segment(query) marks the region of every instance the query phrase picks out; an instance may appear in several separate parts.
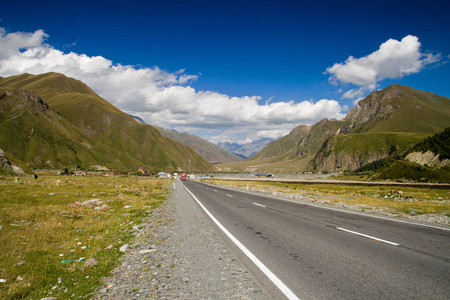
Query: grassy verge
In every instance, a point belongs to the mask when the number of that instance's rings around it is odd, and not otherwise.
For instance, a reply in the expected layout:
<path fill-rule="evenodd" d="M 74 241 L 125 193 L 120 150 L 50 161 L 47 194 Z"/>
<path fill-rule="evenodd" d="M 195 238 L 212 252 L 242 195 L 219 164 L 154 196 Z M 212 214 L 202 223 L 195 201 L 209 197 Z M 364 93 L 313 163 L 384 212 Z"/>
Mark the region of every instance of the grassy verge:
<path fill-rule="evenodd" d="M 391 187 L 379 187 L 351 186 L 327 184 L 316 185 L 312 184 L 308 185 L 293 183 L 261 182 L 256 182 L 208 180 L 207 182 L 224 186 L 265 191 L 271 193 L 280 193 L 293 194 L 314 199 L 320 199 L 322 203 L 335 204 L 342 203 L 351 205 L 369 211 L 374 208 L 380 208 L 387 212 L 394 214 L 444 214 L 450 218 L 450 190 L 441 190 L 405 187 L 400 190 L 395 190 Z"/>
<path fill-rule="evenodd" d="M 12 181 L 0 183 L 0 242 L 1 246 L 0 257 L 0 279 L 7 282 L 0 282 L 0 299 L 39 299 L 48 297 L 65 298 L 89 298 L 92 291 L 102 283 L 100 278 L 109 276 L 112 269 L 118 265 L 118 260 L 121 254 L 119 250 L 121 246 L 130 242 L 133 237 L 133 226 L 139 226 L 143 219 L 164 201 L 169 180 L 144 179 L 139 177 L 120 177 L 116 178 L 98 177 L 82 177 L 40 176 L 38 180 L 19 179 L 17 183 Z M 91 258 L 95 259 L 99 265 L 85 266 L 86 261 Z M 94 200 L 84 205 L 79 204 L 90 200 Z M 73 206 L 67 206 L 72 203 L 78 204 Z"/>

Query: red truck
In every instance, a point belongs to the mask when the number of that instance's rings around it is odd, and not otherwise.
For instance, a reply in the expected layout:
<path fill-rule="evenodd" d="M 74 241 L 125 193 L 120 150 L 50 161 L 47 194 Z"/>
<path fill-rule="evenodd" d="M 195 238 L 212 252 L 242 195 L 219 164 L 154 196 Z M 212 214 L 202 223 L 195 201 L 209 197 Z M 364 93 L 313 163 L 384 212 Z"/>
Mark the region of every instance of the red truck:
<path fill-rule="evenodd" d="M 181 179 L 182 181 L 186 181 L 187 178 L 187 174 L 185 173 L 181 173 Z"/>

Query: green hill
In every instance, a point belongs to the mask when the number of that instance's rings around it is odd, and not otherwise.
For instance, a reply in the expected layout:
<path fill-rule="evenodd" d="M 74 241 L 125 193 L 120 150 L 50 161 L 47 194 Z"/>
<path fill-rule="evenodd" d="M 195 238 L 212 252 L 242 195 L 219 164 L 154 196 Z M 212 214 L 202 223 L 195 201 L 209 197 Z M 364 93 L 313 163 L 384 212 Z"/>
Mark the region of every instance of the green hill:
<path fill-rule="evenodd" d="M 18 119 L 14 118 L 9 120 L 10 125 L 5 132 L 5 137 L 0 138 L 0 146 L 7 145 L 12 138 L 16 139 L 13 151 L 4 150 L 12 153 L 23 161 L 32 163 L 33 167 L 52 167 L 57 168 L 71 166 L 77 166 L 87 169 L 98 165 L 117 170 L 136 170 L 140 167 L 144 167 L 150 170 L 180 170 L 191 160 L 191 171 L 211 171 L 213 166 L 191 148 L 161 135 L 157 129 L 150 125 L 140 124 L 132 118 L 102 98 L 81 82 L 57 73 L 48 73 L 35 76 L 26 74 L 0 79 L 0 91 L 16 89 L 30 91 L 46 100 L 43 102 L 55 110 L 51 115 L 52 122 L 59 125 L 54 128 L 44 121 L 45 117 L 37 119 L 26 117 Z M 32 129 L 34 133 L 39 131 L 39 138 L 28 140 L 27 135 Z M 14 128 L 21 128 L 22 134 L 17 136 Z M 25 112 L 21 114 L 33 114 L 33 112 Z"/>
<path fill-rule="evenodd" d="M 400 157 L 393 155 L 388 158 L 362 167 L 360 171 L 367 171 L 375 172 L 370 178 L 374 180 L 392 180 L 401 181 L 405 180 L 410 181 L 435 182 L 447 183 L 450 182 L 450 128 L 446 128 L 444 131 L 427 138 L 417 144 L 404 155 Z"/>

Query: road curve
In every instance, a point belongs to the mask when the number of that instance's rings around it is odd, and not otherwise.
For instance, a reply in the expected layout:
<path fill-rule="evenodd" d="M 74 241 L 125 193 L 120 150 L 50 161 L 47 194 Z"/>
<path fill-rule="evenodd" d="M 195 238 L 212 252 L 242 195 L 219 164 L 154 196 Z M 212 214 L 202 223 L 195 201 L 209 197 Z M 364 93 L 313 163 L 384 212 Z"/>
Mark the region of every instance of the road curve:
<path fill-rule="evenodd" d="M 205 208 L 221 224 L 273 273 L 298 299 L 450 299 L 450 231 L 413 224 L 318 207 L 219 187 L 193 181 L 187 181 L 183 184 Z M 275 299 L 287 298 L 285 294 L 264 274 L 253 263 L 228 237 L 223 234 L 224 239 L 260 281 L 272 294 Z"/>

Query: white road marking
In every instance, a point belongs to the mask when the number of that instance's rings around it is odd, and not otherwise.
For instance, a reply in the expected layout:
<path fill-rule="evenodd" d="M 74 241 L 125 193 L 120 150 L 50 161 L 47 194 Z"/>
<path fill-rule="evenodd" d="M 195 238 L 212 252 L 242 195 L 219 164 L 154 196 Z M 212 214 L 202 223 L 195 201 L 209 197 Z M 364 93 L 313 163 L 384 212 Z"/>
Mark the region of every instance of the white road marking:
<path fill-rule="evenodd" d="M 267 207 L 261 204 L 257 203 L 256 203 L 255 202 L 252 204 L 262 207 L 266 208 L 264 207 Z"/>
<path fill-rule="evenodd" d="M 399 244 L 385 240 L 381 239 L 371 236 L 360 233 L 346 229 L 338 227 L 336 229 L 347 232 L 364 237 L 377 241 L 383 242 L 391 245 L 398 246 L 399 246 Z"/>
<path fill-rule="evenodd" d="M 191 195 L 205 212 L 214 222 L 241 250 L 245 254 L 280 290 L 288 299 L 293 300 L 299 300 L 299 298 L 271 271 L 254 255 L 236 238 L 210 213 L 196 197 L 191 191 L 184 186 L 185 188 Z"/>
<path fill-rule="evenodd" d="M 173 184 L 173 188 L 176 189 L 176 186 L 174 181 Z"/>
<path fill-rule="evenodd" d="M 229 197 L 234 197 L 232 195 L 228 194 L 226 195 Z"/>

